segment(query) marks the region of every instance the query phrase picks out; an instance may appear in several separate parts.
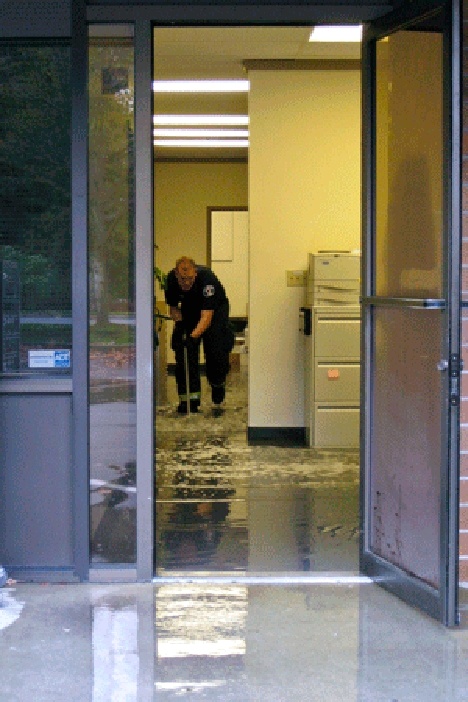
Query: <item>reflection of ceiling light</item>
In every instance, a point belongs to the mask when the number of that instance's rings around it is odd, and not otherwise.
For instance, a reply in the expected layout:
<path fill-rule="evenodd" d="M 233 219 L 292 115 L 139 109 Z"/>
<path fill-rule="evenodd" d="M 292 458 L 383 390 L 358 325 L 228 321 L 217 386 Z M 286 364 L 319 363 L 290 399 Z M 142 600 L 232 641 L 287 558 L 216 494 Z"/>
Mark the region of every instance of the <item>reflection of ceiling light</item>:
<path fill-rule="evenodd" d="M 229 126 L 242 125 L 248 125 L 249 121 L 248 115 L 211 114 L 207 115 L 197 114 L 191 114 L 187 115 L 179 114 L 157 114 L 152 116 L 154 125 L 166 125 L 164 126 L 177 125 L 179 126 L 184 125 L 190 126 L 201 125 L 207 126 L 222 125 Z"/>
<path fill-rule="evenodd" d="M 170 138 L 177 137 L 210 137 L 233 138 L 248 138 L 249 134 L 249 131 L 245 129 L 162 129 L 158 128 L 153 130 L 153 136 Z"/>
<path fill-rule="evenodd" d="M 332 25 L 321 25 L 313 28 L 309 38 L 309 42 L 360 42 L 362 38 L 362 25 L 350 25 L 346 26 Z"/>
<path fill-rule="evenodd" d="M 215 93 L 248 92 L 249 88 L 249 80 L 176 80 L 174 81 L 153 81 L 153 91 L 159 93 Z"/>
<path fill-rule="evenodd" d="M 250 145 L 248 139 L 155 139 L 153 142 L 155 146 L 164 147 L 215 147 L 220 148 L 224 147 L 233 148 L 246 148 Z"/>

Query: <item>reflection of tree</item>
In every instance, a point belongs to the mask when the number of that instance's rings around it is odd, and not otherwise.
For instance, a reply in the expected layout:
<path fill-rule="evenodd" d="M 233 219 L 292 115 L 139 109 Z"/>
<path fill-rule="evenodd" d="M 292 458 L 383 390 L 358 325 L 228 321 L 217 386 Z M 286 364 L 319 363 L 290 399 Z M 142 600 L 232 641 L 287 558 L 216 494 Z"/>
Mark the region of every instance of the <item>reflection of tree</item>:
<path fill-rule="evenodd" d="M 70 166 L 70 110 L 69 49 L 65 47 L 4 47 L 0 55 L 0 98 L 2 107 L 0 117 L 0 257 L 20 262 L 23 306 L 30 310 L 58 309 L 63 311 L 71 309 Z"/>
<path fill-rule="evenodd" d="M 127 307 L 131 302 L 133 255 L 132 171 L 133 163 L 133 87 L 129 84 L 116 82 L 110 90 L 103 88 L 103 75 L 112 74 L 112 68 L 119 77 L 127 74 L 122 68 L 132 64 L 132 50 L 129 46 L 101 46 L 91 46 L 89 56 L 89 216 L 90 238 L 90 281 L 91 303 L 99 324 L 107 323 L 112 301 L 120 298 Z"/>

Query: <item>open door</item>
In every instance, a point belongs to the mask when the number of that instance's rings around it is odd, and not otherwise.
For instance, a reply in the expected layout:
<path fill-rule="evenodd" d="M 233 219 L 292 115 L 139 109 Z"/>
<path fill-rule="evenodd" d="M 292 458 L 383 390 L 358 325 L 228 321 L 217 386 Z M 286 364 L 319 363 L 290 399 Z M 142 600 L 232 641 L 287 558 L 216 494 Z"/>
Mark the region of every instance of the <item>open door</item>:
<path fill-rule="evenodd" d="M 363 207 L 364 217 L 363 295 L 362 300 L 363 330 L 362 501 L 361 570 L 401 598 L 450 626 L 458 624 L 458 512 L 460 355 L 459 350 L 460 161 L 459 64 L 459 2 L 421 2 L 417 0 L 365 28 L 363 45 L 364 145 Z"/>

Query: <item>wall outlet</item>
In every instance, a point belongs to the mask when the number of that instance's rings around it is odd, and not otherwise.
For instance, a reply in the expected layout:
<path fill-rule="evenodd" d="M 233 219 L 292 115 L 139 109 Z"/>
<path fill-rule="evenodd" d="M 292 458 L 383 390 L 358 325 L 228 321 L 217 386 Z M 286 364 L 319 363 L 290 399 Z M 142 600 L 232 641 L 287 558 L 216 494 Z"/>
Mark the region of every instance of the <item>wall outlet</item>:
<path fill-rule="evenodd" d="M 306 283 L 306 271 L 302 270 L 294 270 L 292 271 L 286 271 L 287 279 L 287 287 L 305 287 Z"/>

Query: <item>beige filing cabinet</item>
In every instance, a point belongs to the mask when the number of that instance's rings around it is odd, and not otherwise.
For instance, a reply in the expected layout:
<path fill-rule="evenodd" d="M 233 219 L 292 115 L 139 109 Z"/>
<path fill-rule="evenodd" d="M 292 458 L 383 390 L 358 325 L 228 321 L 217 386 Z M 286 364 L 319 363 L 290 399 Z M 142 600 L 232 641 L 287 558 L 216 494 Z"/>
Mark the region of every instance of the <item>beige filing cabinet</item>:
<path fill-rule="evenodd" d="M 356 254 L 328 254 L 310 254 L 306 297 L 307 305 L 311 315 L 311 334 L 305 337 L 306 366 L 305 371 L 306 391 L 305 396 L 306 436 L 308 446 L 326 448 L 354 448 L 359 446 L 360 402 L 360 319 L 359 293 L 360 285 L 360 257 Z"/>

